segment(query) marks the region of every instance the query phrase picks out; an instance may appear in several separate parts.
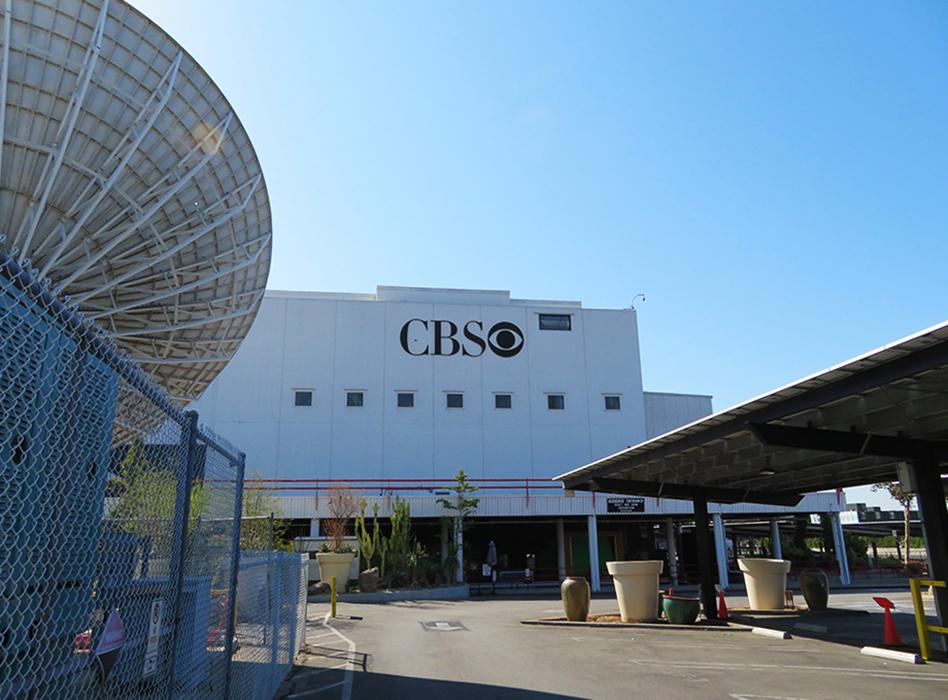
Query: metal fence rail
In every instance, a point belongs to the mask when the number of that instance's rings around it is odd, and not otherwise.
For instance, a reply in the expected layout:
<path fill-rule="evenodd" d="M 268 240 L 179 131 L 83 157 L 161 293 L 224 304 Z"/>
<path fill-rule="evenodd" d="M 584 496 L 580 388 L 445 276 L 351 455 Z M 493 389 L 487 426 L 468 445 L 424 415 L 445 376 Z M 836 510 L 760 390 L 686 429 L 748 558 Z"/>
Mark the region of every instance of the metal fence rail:
<path fill-rule="evenodd" d="M 240 523 L 244 472 L 244 454 L 199 425 L 196 413 L 182 411 L 130 360 L 120 354 L 95 326 L 81 319 L 0 249 L 0 698 L 188 698 L 271 697 L 273 693 L 248 695 L 232 682 L 235 660 L 242 652 L 237 599 Z M 283 555 L 275 555 L 263 590 L 275 601 L 269 636 L 277 640 L 276 651 L 266 662 L 271 679 L 282 678 L 298 648 L 300 590 Z"/>

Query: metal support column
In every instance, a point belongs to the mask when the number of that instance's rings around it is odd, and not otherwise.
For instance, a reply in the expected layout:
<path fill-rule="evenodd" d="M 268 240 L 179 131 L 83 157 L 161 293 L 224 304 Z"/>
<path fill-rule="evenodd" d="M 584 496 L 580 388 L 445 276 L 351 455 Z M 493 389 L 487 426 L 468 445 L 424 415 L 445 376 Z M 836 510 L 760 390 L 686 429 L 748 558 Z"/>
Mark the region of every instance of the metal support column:
<path fill-rule="evenodd" d="M 722 589 L 727 590 L 729 586 L 728 567 L 728 563 L 725 528 L 722 517 L 720 513 L 714 513 L 712 517 L 713 521 L 713 531 L 717 564 L 719 583 Z"/>
<path fill-rule="evenodd" d="M 669 570 L 669 575 L 673 585 L 678 586 L 678 565 L 677 546 L 676 529 L 673 517 L 665 519 L 665 531 Z"/>
<path fill-rule="evenodd" d="M 771 518 L 770 522 L 771 542 L 771 556 L 776 559 L 782 559 L 782 545 L 780 537 L 780 533 L 779 522 L 777 518 Z"/>
<path fill-rule="evenodd" d="M 850 586 L 852 581 L 849 568 L 847 550 L 846 552 L 845 541 L 840 518 L 838 513 L 831 513 L 830 516 L 835 552 L 840 571 L 840 581 L 843 586 Z"/>
<path fill-rule="evenodd" d="M 912 468 L 916 489 L 916 500 L 923 528 L 930 579 L 948 581 L 948 512 L 938 463 L 930 455 L 924 458 L 913 462 Z M 933 588 L 938 626 L 948 626 L 948 588 Z M 948 645 L 948 635 L 941 635 L 943 648 Z"/>
<path fill-rule="evenodd" d="M 717 619 L 717 612 L 715 596 L 714 575 L 711 552 L 714 545 L 708 523 L 708 509 L 706 496 L 702 494 L 694 496 L 693 501 L 695 520 L 696 547 L 698 556 L 702 605 L 706 618 L 710 620 Z"/>
<path fill-rule="evenodd" d="M 597 515 L 592 514 L 587 517 L 587 522 L 589 545 L 590 583 L 592 592 L 599 592 L 601 589 L 600 574 L 600 568 L 598 544 Z"/>
<path fill-rule="evenodd" d="M 310 525 L 309 538 L 315 538 L 319 537 L 320 525 L 320 518 L 310 518 Z"/>
<path fill-rule="evenodd" d="M 231 549 L 231 567 L 228 594 L 228 600 L 225 645 L 225 679 L 223 695 L 225 699 L 230 697 L 230 689 L 234 648 L 233 644 L 235 635 L 237 590 L 240 553 L 240 537 L 245 469 L 245 454 L 240 452 L 238 461 L 236 465 L 235 484 L 234 515 Z"/>
<path fill-rule="evenodd" d="M 565 535 L 564 520 L 560 517 L 556 522 L 557 552 L 558 578 L 562 582 L 566 576 L 565 541 Z"/>

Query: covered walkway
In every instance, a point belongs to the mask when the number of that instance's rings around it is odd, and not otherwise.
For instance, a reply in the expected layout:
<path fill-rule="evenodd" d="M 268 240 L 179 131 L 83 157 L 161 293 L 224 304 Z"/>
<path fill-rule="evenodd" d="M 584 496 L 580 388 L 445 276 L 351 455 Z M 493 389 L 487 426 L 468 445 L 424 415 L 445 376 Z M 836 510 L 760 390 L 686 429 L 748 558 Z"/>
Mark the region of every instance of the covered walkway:
<path fill-rule="evenodd" d="M 808 492 L 897 480 L 916 494 L 924 532 L 931 577 L 948 580 L 948 514 L 942 482 L 943 466 L 948 459 L 948 326 L 948 321 L 557 477 L 567 489 L 690 499 L 694 502 L 704 608 L 712 618 L 715 614 L 713 548 L 708 515 L 708 502 L 794 505 Z M 948 589 L 939 589 L 935 601 L 940 624 L 948 624 Z M 836 536 L 843 536 L 837 518 Z"/>

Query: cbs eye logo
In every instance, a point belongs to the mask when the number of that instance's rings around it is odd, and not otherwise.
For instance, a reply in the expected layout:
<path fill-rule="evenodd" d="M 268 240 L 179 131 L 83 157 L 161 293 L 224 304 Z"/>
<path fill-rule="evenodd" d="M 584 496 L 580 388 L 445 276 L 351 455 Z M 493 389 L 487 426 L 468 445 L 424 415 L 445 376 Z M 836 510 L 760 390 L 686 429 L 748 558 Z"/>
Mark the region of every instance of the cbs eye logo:
<path fill-rule="evenodd" d="M 408 321 L 402 326 L 400 334 L 400 345 L 406 353 L 413 356 L 451 356 L 459 354 L 466 357 L 480 357 L 488 348 L 497 356 L 507 358 L 516 356 L 524 347 L 524 334 L 517 325 L 504 321 L 496 323 L 487 330 L 485 338 L 483 323 L 475 320 L 468 321 L 461 327 L 449 320 L 424 320 L 415 318 Z M 460 330 L 461 338 L 457 337 Z"/>

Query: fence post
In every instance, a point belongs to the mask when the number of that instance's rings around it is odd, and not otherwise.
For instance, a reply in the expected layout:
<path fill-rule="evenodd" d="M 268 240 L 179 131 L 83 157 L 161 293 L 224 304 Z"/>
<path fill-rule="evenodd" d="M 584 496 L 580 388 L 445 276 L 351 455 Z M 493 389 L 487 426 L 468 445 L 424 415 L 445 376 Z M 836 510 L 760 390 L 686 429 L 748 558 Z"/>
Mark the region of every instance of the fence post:
<path fill-rule="evenodd" d="M 223 699 L 229 698 L 233 661 L 233 642 L 235 634 L 236 618 L 236 600 L 240 554 L 240 537 L 246 454 L 241 452 L 238 456 L 235 488 L 234 525 L 231 552 L 231 566 L 228 599 L 225 646 L 225 653 L 226 663 Z"/>
<path fill-rule="evenodd" d="M 197 450 L 198 424 L 198 413 L 189 410 L 185 415 L 187 422 L 183 429 L 186 433 L 182 437 L 182 445 L 186 445 L 186 453 L 175 505 L 171 559 L 169 570 L 169 580 L 174 596 L 172 618 L 171 643 L 169 665 L 165 673 L 167 697 L 171 697 L 174 683 L 174 676 L 177 646 L 180 629 L 184 570 L 188 547 L 187 543 L 192 483 Z"/>
<path fill-rule="evenodd" d="M 280 618 L 280 611 L 282 600 L 281 575 L 279 558 L 274 558 L 271 550 L 271 566 L 273 573 L 271 584 L 272 616 L 271 620 L 272 628 L 272 651 L 271 672 L 275 675 L 271 684 L 271 688 L 274 693 L 277 687 L 276 678 L 279 674 Z"/>

